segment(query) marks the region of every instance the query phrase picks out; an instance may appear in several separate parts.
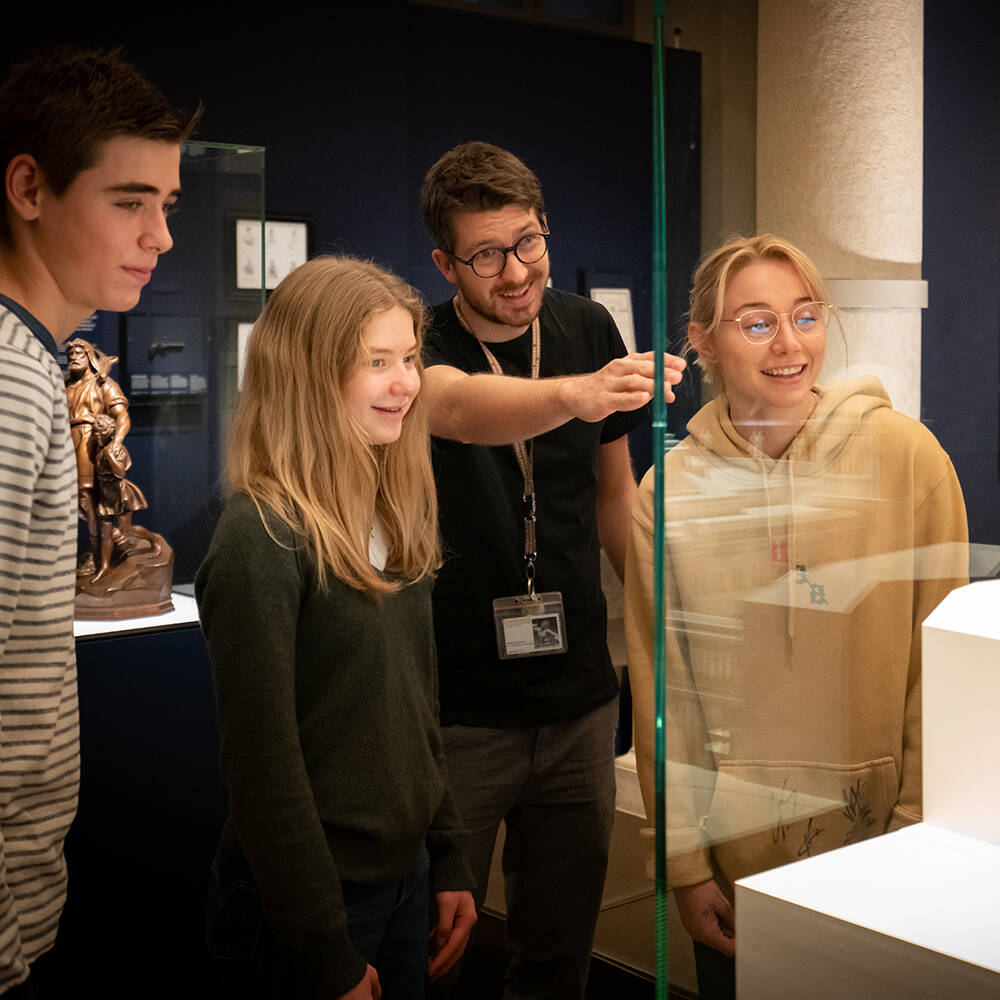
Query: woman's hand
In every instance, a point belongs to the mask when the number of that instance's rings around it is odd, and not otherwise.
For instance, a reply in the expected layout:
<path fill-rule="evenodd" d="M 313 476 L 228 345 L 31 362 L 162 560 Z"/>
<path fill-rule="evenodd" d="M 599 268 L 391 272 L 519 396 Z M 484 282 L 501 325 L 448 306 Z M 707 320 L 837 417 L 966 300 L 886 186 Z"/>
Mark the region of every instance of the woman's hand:
<path fill-rule="evenodd" d="M 340 1000 L 380 1000 L 382 993 L 377 972 L 369 963 L 366 968 L 365 975 L 357 985 L 338 999 Z"/>
<path fill-rule="evenodd" d="M 730 957 L 734 956 L 734 913 L 732 905 L 712 878 L 694 885 L 674 888 L 673 892 L 684 928 L 693 939 L 704 943 Z"/>
<path fill-rule="evenodd" d="M 432 983 L 438 980 L 454 966 L 464 951 L 477 918 L 474 901 L 471 893 L 467 891 L 436 893 L 438 921 L 429 936 L 429 946 L 428 981 Z"/>

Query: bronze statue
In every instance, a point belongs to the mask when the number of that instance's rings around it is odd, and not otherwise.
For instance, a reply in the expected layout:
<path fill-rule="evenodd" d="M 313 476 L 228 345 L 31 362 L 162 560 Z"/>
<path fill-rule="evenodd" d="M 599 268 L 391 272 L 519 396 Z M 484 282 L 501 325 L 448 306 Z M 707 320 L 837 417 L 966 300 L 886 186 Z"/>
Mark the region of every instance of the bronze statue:
<path fill-rule="evenodd" d="M 108 373 L 118 359 L 102 352 L 86 340 L 74 339 L 67 343 L 66 393 L 78 473 L 78 506 L 80 519 L 87 524 L 88 544 L 78 563 L 76 617 L 80 619 L 119 619 L 145 616 L 171 610 L 173 551 L 160 535 L 132 523 L 132 512 L 148 507 L 141 489 L 124 477 L 132 462 L 123 442 L 131 427 L 126 396 Z"/>

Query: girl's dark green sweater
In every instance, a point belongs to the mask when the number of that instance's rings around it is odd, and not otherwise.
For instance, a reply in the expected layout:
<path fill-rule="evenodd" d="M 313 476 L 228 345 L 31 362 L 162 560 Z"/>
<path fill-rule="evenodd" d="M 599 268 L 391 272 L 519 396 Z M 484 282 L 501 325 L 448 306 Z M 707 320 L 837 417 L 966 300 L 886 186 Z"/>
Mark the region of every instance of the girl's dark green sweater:
<path fill-rule="evenodd" d="M 282 951 L 294 965 L 303 997 L 338 997 L 361 980 L 366 962 L 348 942 L 340 879 L 374 885 L 395 881 L 413 866 L 422 843 L 428 845 L 434 891 L 469 889 L 474 883 L 463 852 L 461 826 L 448 789 L 438 718 L 436 665 L 430 601 L 431 581 L 424 580 L 376 600 L 332 578 L 325 594 L 317 588 L 315 565 L 300 538 L 269 511 L 267 531 L 252 500 L 240 493 L 229 498 L 196 581 L 196 596 L 212 662 L 220 739 L 220 769 L 229 793 L 229 816 L 222 836 L 225 847 L 243 852 L 258 884 L 266 916 Z"/>

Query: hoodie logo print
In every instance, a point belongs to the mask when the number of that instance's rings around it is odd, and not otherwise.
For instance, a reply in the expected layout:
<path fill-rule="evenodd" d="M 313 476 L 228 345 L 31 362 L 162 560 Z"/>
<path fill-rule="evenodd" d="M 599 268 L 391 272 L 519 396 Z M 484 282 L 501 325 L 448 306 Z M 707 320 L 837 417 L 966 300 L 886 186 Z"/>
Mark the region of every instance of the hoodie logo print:
<path fill-rule="evenodd" d="M 808 579 L 806 572 L 806 568 L 804 564 L 796 564 L 797 576 L 796 583 L 800 585 L 804 584 L 809 586 L 810 592 L 810 604 L 819 605 L 828 605 L 829 603 L 825 596 L 825 589 L 824 585 L 814 583 Z"/>

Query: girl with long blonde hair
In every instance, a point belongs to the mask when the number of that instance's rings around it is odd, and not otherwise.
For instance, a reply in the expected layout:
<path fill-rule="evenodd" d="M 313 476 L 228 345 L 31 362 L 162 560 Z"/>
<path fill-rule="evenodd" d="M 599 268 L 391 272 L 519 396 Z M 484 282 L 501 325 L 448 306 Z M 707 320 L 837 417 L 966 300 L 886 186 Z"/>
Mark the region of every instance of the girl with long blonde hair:
<path fill-rule="evenodd" d="M 220 729 L 220 765 L 231 805 L 213 868 L 209 910 L 209 942 L 218 956 L 246 960 L 227 965 L 252 996 L 416 997 L 459 958 L 475 918 L 459 822 L 448 790 L 437 723 L 437 687 L 429 592 L 439 561 L 435 494 L 420 387 L 424 308 L 417 294 L 401 279 L 369 262 L 323 256 L 296 268 L 274 291 L 252 332 L 227 456 L 229 497 L 195 587 L 210 652 Z M 428 957 L 427 880 L 437 895 L 439 917 Z"/>

